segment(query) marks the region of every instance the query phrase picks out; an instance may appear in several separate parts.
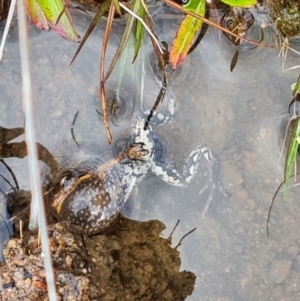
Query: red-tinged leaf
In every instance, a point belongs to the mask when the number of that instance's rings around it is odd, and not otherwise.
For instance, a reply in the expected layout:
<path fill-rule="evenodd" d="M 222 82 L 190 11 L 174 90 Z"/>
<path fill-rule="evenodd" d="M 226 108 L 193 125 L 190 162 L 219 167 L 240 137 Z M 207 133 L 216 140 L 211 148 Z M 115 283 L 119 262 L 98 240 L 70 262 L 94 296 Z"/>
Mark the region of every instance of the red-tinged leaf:
<path fill-rule="evenodd" d="M 49 26 L 53 29 L 61 36 L 70 41 L 75 42 L 80 42 L 80 37 L 77 33 L 74 27 L 69 15 L 66 11 L 61 17 L 57 25 L 56 23 L 58 18 L 64 7 L 62 0 L 27 0 L 30 5 L 27 7 L 32 8 L 36 8 L 33 10 L 36 16 L 38 11 L 38 17 L 42 20 L 41 13 L 45 14 L 44 15 L 45 20 L 46 19 Z M 32 10 L 28 9 L 28 14 L 30 15 L 30 19 L 34 19 L 31 15 Z M 36 7 L 39 6 L 39 9 Z"/>
<path fill-rule="evenodd" d="M 202 25 L 202 21 L 188 15 L 187 15 L 182 22 L 177 32 L 176 38 L 174 39 L 171 47 L 169 61 L 174 70 L 185 59 L 194 39 L 195 35 Z"/>
<path fill-rule="evenodd" d="M 187 14 L 186 16 L 180 25 L 175 38 L 173 41 L 170 51 L 170 56 L 169 60 L 171 65 L 175 70 L 179 64 L 183 62 L 189 51 L 195 38 L 196 33 L 202 28 L 203 21 Z M 198 14 L 203 18 L 205 14 L 205 0 L 191 0 L 188 4 L 183 7 L 188 10 L 189 10 Z"/>
<path fill-rule="evenodd" d="M 44 14 L 36 0 L 25 0 L 25 7 L 29 18 L 32 23 L 33 24 L 39 28 L 43 30 L 50 30 L 47 20 Z"/>

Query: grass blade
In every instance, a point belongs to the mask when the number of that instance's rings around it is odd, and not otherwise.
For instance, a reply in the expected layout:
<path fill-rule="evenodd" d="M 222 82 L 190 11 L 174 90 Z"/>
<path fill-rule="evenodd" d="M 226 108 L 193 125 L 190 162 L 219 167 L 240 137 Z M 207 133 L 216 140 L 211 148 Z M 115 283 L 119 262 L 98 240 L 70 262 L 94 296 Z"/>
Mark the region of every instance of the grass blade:
<path fill-rule="evenodd" d="M 293 173 L 296 162 L 297 153 L 299 145 L 300 131 L 300 118 L 297 118 L 293 127 L 293 130 L 289 145 L 285 164 L 284 179 L 284 185 L 285 183 L 284 192 L 284 199 L 285 197 L 286 199 L 288 190 L 290 177 Z"/>
<path fill-rule="evenodd" d="M 114 68 L 124 49 L 131 33 L 131 32 L 134 22 L 133 16 L 129 15 L 127 21 L 123 34 L 123 35 L 116 51 L 109 67 L 104 77 L 101 82 L 101 85 L 105 83 L 111 74 Z"/>
<path fill-rule="evenodd" d="M 144 29 L 143 24 L 139 21 L 136 22 L 135 35 L 136 40 L 135 45 L 135 50 L 133 60 L 132 62 L 133 64 L 138 55 L 140 47 L 141 47 L 143 36 L 144 38 Z M 139 17 L 143 20 L 145 19 L 146 13 L 144 7 L 141 2 L 137 2 L 139 3 L 139 10 L 138 8 Z"/>
<path fill-rule="evenodd" d="M 104 14 L 108 9 L 109 8 L 112 1 L 113 0 L 105 0 L 101 6 L 98 10 L 92 21 L 89 26 L 77 49 L 69 65 L 69 66 L 72 65 L 72 64 L 81 50 L 86 41 L 93 30 L 100 20 Z"/>

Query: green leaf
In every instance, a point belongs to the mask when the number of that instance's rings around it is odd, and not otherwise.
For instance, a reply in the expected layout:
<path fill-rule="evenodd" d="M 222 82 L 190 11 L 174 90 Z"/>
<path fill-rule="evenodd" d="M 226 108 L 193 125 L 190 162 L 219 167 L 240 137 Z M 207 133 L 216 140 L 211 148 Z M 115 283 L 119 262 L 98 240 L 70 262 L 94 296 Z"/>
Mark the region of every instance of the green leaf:
<path fill-rule="evenodd" d="M 114 4 L 116 10 L 119 15 L 122 16 L 122 14 L 119 3 L 119 0 L 112 0 Z"/>
<path fill-rule="evenodd" d="M 295 122 L 295 127 L 294 125 L 293 130 L 289 145 L 285 164 L 284 179 L 285 188 L 284 189 L 284 198 L 286 198 L 289 185 L 289 181 L 293 173 L 296 162 L 296 159 L 299 145 L 300 137 L 300 118 L 296 118 L 298 119 Z"/>
<path fill-rule="evenodd" d="M 293 90 L 294 92 L 300 94 L 300 85 L 298 84 L 298 86 L 295 92 L 294 89 L 295 91 L 296 85 L 298 83 L 294 83 L 292 84 L 291 85 L 292 92 Z"/>
<path fill-rule="evenodd" d="M 184 60 L 187 55 L 190 48 L 197 32 L 202 28 L 203 21 L 189 15 L 187 15 L 181 23 L 176 35 L 175 39 L 173 41 L 170 51 L 170 63 L 174 69 Z M 205 0 L 192 0 L 182 7 L 186 8 L 185 9 L 193 12 L 198 14 L 204 18 L 205 12 L 206 4 Z"/>
<path fill-rule="evenodd" d="M 80 37 L 77 33 L 69 16 L 67 11 L 63 14 L 57 25 L 56 24 L 57 19 L 64 6 L 62 0 L 26 0 L 26 6 L 27 12 L 32 23 L 38 27 L 42 29 L 49 29 L 49 26 L 55 30 L 59 35 L 70 41 L 75 42 L 80 42 Z"/>
<path fill-rule="evenodd" d="M 204 2 L 201 0 L 191 0 L 182 6 L 186 10 L 191 11 L 197 13 L 199 12 L 199 4 L 202 4 L 199 2 Z"/>
<path fill-rule="evenodd" d="M 34 0 L 25 0 L 25 7 L 29 18 L 32 24 L 43 30 L 50 30 L 47 20 L 45 16 L 38 3 Z"/>
<path fill-rule="evenodd" d="M 132 64 L 134 62 L 137 56 L 142 42 L 144 30 L 144 27 L 142 23 L 138 20 L 136 20 L 135 37 L 136 39 L 134 56 Z M 142 5 L 140 1 L 137 1 L 138 9 L 138 16 L 142 19 L 144 20 L 146 13 L 144 6 Z"/>
<path fill-rule="evenodd" d="M 257 1 L 255 0 L 222 0 L 220 1 L 228 5 L 236 7 L 250 7 L 254 5 Z"/>

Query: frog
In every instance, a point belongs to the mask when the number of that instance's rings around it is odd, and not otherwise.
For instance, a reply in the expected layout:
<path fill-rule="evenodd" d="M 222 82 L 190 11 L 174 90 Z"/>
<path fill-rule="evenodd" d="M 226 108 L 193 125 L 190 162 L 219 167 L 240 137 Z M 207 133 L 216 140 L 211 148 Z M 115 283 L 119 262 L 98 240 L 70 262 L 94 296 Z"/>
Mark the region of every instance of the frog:
<path fill-rule="evenodd" d="M 219 182 L 219 175 L 220 163 L 214 152 L 205 144 L 198 145 L 187 158 L 182 173 L 178 172 L 166 155 L 162 143 L 154 130 L 155 126 L 167 124 L 173 121 L 175 110 L 175 100 L 173 91 L 170 87 L 168 93 L 169 99 L 166 112 L 154 111 L 149 125 L 145 128 L 145 124 L 150 111 L 138 110 L 132 114 L 130 123 L 131 133 L 121 144 L 117 141 L 115 145 L 117 151 L 114 157 L 106 162 L 100 156 L 81 163 L 73 169 L 62 170 L 50 189 L 53 197 L 50 203 L 52 214 L 58 221 L 67 220 L 70 224 L 70 229 L 76 232 L 80 231 L 88 235 L 99 233 L 112 224 L 128 200 L 134 187 L 142 181 L 150 170 L 166 183 L 179 187 L 186 188 L 196 173 L 202 160 L 206 160 L 209 164 L 209 175 L 207 183 L 202 190 L 210 186 L 210 190 L 206 206 L 210 204 L 216 186 Z"/>

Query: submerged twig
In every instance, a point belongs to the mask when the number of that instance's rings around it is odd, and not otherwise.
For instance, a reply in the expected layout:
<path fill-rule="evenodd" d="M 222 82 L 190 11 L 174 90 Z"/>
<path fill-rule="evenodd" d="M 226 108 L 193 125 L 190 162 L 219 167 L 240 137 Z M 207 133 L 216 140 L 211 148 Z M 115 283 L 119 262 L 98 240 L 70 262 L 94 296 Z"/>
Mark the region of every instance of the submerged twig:
<path fill-rule="evenodd" d="M 76 121 L 79 111 L 77 111 L 75 115 L 72 123 L 71 132 L 72 137 L 74 141 L 77 145 L 78 147 L 80 146 L 75 137 L 74 130 L 75 121 Z"/>
<path fill-rule="evenodd" d="M 13 191 L 14 191 L 17 189 L 14 187 L 13 186 L 1 173 L 0 176 L 2 178 L 3 178 L 4 181 L 10 186 Z"/>
<path fill-rule="evenodd" d="M 169 239 L 171 239 L 173 234 L 175 231 L 180 222 L 180 220 L 178 219 L 170 234 L 168 238 Z"/>
<path fill-rule="evenodd" d="M 8 164 L 2 159 L 0 159 L 0 162 L 4 165 L 11 175 L 14 181 L 16 186 L 16 190 L 19 190 L 19 187 L 18 182 L 14 173 Z"/>
<path fill-rule="evenodd" d="M 164 98 L 166 92 L 167 86 L 167 79 L 166 68 L 169 63 L 169 54 L 168 47 L 167 43 L 163 42 L 161 43 L 163 44 L 165 49 L 164 49 L 163 53 L 160 52 L 154 39 L 150 36 L 153 47 L 159 63 L 158 65 L 163 73 L 162 83 L 161 84 L 161 88 L 155 102 L 154 103 L 147 118 L 145 122 L 144 129 L 145 130 L 146 130 L 150 122 L 154 112 L 157 108 L 160 102 L 162 102 Z M 150 24 L 147 22 L 149 27 L 152 29 Z"/>
<path fill-rule="evenodd" d="M 27 145 L 30 181 L 32 196 L 31 211 L 30 224 L 30 228 L 35 228 L 37 224 L 37 220 L 42 236 L 42 249 L 45 256 L 44 261 L 49 301 L 57 301 L 55 284 L 50 251 L 48 240 L 47 226 L 45 216 L 45 209 L 42 195 L 40 174 L 38 166 L 37 149 L 35 130 L 33 100 L 31 82 L 31 77 L 29 65 L 29 54 L 27 40 L 28 42 L 27 29 L 27 25 L 25 11 L 25 5 L 23 0 L 18 0 L 18 22 L 19 30 L 20 52 L 21 64 L 23 99 L 23 104 L 25 119 L 25 137 Z"/>
<path fill-rule="evenodd" d="M 174 249 L 176 250 L 179 246 L 181 246 L 183 239 L 185 238 L 197 229 L 196 227 L 194 228 L 187 233 L 183 236 L 175 247 Z"/>

